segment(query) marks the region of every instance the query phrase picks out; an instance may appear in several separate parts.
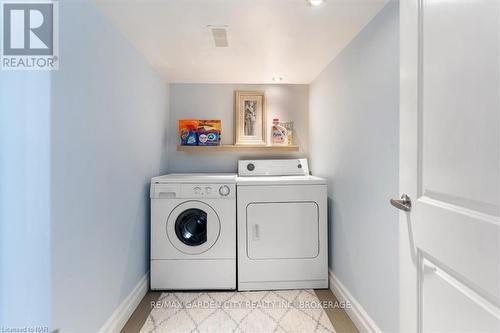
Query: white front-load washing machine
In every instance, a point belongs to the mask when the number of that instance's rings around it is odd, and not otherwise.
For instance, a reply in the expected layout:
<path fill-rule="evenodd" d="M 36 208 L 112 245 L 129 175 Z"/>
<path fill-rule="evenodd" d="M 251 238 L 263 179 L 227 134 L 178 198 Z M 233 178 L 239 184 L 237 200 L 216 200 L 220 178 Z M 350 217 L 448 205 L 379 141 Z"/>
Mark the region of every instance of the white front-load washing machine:
<path fill-rule="evenodd" d="M 262 290 L 316 288 L 328 288 L 327 188 L 325 179 L 309 175 L 307 159 L 289 159 L 287 160 L 253 160 L 239 161 L 237 184 L 238 244 L 238 290 Z"/>
<path fill-rule="evenodd" d="M 151 205 L 151 265 L 150 270 L 152 290 L 208 290 L 217 289 L 234 290 L 236 286 L 236 192 L 235 184 L 236 175 L 232 174 L 171 174 L 152 178 L 150 191 Z"/>

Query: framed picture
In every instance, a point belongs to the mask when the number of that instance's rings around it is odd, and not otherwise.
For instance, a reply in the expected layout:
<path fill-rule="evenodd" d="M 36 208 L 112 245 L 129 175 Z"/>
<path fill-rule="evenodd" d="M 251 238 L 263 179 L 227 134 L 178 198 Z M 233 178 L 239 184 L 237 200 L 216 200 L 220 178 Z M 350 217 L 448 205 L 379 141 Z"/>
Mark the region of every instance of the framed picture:
<path fill-rule="evenodd" d="M 262 91 L 235 91 L 235 145 L 267 145 L 266 134 L 266 108 L 265 93 Z"/>

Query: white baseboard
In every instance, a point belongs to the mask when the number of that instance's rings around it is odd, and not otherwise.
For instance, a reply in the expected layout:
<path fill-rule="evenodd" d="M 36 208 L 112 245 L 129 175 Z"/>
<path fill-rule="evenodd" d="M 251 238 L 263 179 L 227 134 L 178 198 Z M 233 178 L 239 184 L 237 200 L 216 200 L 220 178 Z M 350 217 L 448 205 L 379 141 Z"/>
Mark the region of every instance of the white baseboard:
<path fill-rule="evenodd" d="M 345 309 L 346 313 L 358 329 L 361 332 L 378 333 L 382 333 L 381 329 L 377 326 L 373 320 L 364 309 L 356 299 L 350 294 L 348 290 L 339 280 L 330 269 L 329 274 L 330 289 L 337 298 L 339 302 L 349 302 L 351 305 L 351 307 Z"/>
<path fill-rule="evenodd" d="M 119 333 L 124 326 L 143 298 L 146 294 L 149 289 L 149 272 L 143 276 L 131 292 L 117 308 L 106 322 L 99 331 L 101 333 Z"/>

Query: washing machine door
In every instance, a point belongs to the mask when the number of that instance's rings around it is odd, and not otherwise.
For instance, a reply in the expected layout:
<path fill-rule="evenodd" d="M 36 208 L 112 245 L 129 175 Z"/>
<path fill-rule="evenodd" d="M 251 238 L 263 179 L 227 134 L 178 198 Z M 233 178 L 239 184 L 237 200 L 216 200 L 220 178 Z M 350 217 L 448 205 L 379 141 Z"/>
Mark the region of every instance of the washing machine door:
<path fill-rule="evenodd" d="M 220 233 L 220 220 L 214 209 L 207 204 L 202 202 L 193 200 L 184 202 L 175 207 L 169 215 L 166 225 L 166 230 L 168 238 L 172 245 L 180 251 L 187 254 L 200 254 L 207 251 L 216 243 Z"/>

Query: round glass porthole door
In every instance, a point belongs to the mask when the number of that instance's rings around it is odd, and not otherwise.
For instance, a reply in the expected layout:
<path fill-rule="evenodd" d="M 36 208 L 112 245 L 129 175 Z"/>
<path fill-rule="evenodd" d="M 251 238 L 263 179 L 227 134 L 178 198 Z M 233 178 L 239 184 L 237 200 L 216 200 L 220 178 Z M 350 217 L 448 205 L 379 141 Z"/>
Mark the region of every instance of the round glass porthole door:
<path fill-rule="evenodd" d="M 196 208 L 192 208 L 184 211 L 177 217 L 175 224 L 175 231 L 178 239 L 185 244 L 189 246 L 197 246 L 201 245 L 207 241 L 207 213 L 200 209 Z"/>
<path fill-rule="evenodd" d="M 187 201 L 180 204 L 174 208 L 168 218 L 166 228 L 168 238 L 174 247 L 180 251 L 187 254 L 199 254 L 205 252 L 213 246 L 219 237 L 220 231 L 220 223 L 219 218 L 213 208 L 206 204 L 199 201 Z"/>

